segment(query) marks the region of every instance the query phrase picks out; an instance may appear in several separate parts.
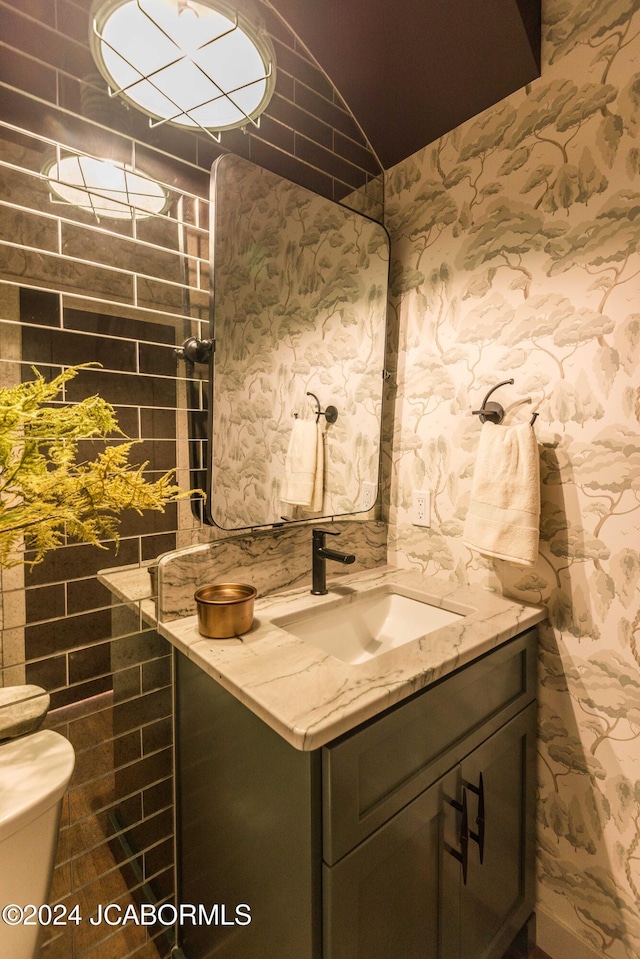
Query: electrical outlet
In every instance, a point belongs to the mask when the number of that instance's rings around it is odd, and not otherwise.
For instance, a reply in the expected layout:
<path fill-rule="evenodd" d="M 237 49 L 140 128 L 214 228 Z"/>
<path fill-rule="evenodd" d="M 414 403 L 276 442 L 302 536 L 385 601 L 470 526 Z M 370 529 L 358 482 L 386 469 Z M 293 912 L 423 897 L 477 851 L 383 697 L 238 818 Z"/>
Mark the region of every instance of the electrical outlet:
<path fill-rule="evenodd" d="M 431 496 L 430 491 L 418 491 L 414 490 L 412 500 L 411 521 L 414 526 L 431 527 Z"/>
<path fill-rule="evenodd" d="M 362 510 L 367 511 L 373 508 L 375 504 L 377 496 L 377 484 L 365 482 L 362 487 Z"/>

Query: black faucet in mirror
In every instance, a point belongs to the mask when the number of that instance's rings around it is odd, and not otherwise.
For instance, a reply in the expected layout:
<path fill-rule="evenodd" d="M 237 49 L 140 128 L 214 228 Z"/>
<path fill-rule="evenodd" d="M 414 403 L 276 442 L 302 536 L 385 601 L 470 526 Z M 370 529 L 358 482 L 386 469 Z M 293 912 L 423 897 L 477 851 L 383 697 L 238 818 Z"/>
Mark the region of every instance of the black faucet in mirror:
<path fill-rule="evenodd" d="M 325 595 L 328 591 L 326 584 L 326 560 L 332 560 L 347 565 L 354 563 L 356 558 L 354 554 L 344 553 L 330 548 L 325 545 L 325 539 L 326 535 L 338 536 L 340 532 L 315 527 L 312 531 L 312 585 L 311 594 L 316 595 Z"/>

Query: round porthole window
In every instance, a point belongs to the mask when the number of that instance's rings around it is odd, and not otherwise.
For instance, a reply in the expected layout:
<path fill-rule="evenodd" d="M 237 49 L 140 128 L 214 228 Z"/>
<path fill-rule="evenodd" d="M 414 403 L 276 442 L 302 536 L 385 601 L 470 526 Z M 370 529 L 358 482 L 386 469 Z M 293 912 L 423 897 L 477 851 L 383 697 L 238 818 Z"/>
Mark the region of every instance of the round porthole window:
<path fill-rule="evenodd" d="M 45 165 L 43 172 L 54 200 L 69 203 L 94 215 L 97 219 L 106 218 L 125 220 L 135 217 L 144 218 L 165 212 L 169 203 L 168 193 L 159 183 L 125 165 L 106 160 L 83 155 L 69 154 L 54 159 Z"/>
<path fill-rule="evenodd" d="M 97 0 L 91 10 L 91 47 L 94 58 L 113 95 L 119 95 L 152 118 L 152 125 L 163 123 L 218 132 L 256 122 L 271 98 L 275 84 L 275 55 L 269 38 L 221 0 Z"/>

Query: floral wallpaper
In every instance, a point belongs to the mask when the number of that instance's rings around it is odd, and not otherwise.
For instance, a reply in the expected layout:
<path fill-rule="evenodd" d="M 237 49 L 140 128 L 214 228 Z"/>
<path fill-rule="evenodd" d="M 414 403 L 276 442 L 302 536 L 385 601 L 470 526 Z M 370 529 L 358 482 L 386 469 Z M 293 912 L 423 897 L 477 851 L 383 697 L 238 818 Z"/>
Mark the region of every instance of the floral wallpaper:
<path fill-rule="evenodd" d="M 293 518 L 350 513 L 367 509 L 365 484 L 377 484 L 389 251 L 387 234 L 381 225 L 236 156 L 227 155 L 215 164 L 213 284 L 215 340 L 213 389 L 212 510 L 214 519 L 224 528 L 239 528 L 279 522 L 283 514 Z M 324 509 L 314 514 L 281 502 L 286 457 L 294 416 L 315 420 L 316 401 L 307 392 L 316 395 L 323 410 L 332 405 L 339 411 L 336 422 L 328 424 L 324 418 Z"/>
<path fill-rule="evenodd" d="M 540 630 L 539 911 L 567 930 L 596 956 L 635 959 L 640 955 L 640 143 L 640 0 L 543 0 L 543 61 L 541 78 L 390 170 L 387 179 L 387 225 L 392 238 L 391 321 L 397 333 L 397 386 L 391 471 L 390 546 L 393 561 L 464 582 L 473 580 L 548 607 L 549 624 Z M 541 463 L 542 502 L 540 555 L 535 567 L 526 569 L 485 559 L 465 547 L 461 539 L 481 426 L 472 413 L 490 387 L 511 376 L 514 380 L 491 397 L 506 406 L 505 426 L 528 420 L 535 410 Z M 423 530 L 409 524 L 412 489 L 432 490 L 432 527 Z"/>

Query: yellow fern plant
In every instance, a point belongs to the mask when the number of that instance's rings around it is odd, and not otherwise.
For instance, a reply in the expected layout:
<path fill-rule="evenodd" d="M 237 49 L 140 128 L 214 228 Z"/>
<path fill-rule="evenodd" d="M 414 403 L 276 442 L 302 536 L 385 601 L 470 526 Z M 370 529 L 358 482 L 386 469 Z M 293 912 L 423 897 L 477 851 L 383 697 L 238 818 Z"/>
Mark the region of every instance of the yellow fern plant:
<path fill-rule="evenodd" d="M 173 483 L 173 470 L 151 483 L 145 479 L 144 472 L 148 464 L 134 465 L 129 460 L 134 442 L 129 441 L 107 446 L 93 460 L 77 462 L 78 444 L 83 439 L 104 439 L 113 434 L 124 435 L 119 428 L 113 406 L 97 395 L 69 405 L 58 405 L 64 386 L 83 366 L 69 368 L 49 382 L 34 369 L 34 380 L 0 390 L 0 568 L 27 562 L 30 566 L 39 563 L 47 552 L 71 540 L 102 546 L 101 539 L 118 540 L 119 514 L 128 508 L 140 513 L 146 510 L 164 511 L 166 504 L 185 495 Z M 26 550 L 32 554 L 25 560 Z"/>

